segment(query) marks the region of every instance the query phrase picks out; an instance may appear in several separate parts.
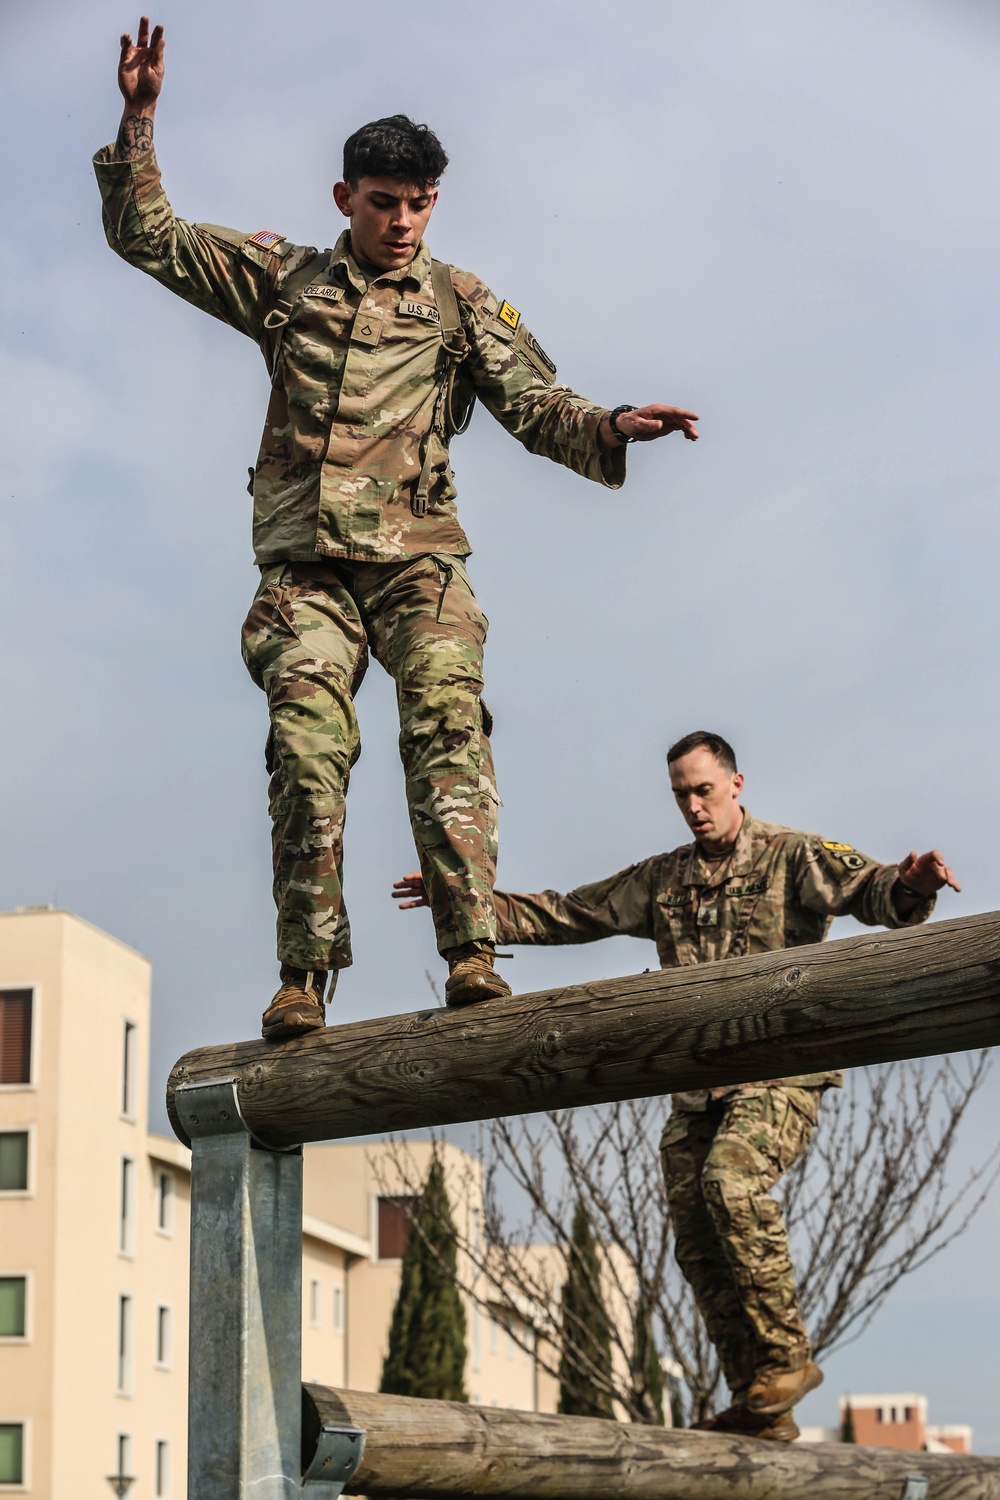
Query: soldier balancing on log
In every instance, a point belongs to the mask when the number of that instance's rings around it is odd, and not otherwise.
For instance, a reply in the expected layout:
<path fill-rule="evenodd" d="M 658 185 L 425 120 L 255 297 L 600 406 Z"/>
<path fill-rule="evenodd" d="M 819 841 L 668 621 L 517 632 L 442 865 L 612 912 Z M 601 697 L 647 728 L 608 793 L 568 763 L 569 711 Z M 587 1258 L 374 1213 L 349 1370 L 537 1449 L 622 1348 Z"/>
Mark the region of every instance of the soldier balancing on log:
<path fill-rule="evenodd" d="M 243 630 L 243 655 L 250 674 L 267 695 L 270 717 L 267 751 L 281 986 L 262 1018 L 264 1037 L 279 1039 L 322 1027 L 337 972 L 351 963 L 350 931 L 342 896 L 342 840 L 348 779 L 361 747 L 353 702 L 372 653 L 396 681 L 408 811 L 441 952 L 449 966 L 446 997 L 451 1006 L 511 992 L 494 969 L 497 799 L 489 740 L 490 717 L 482 699 L 485 620 L 464 565 L 471 548 L 457 520 L 448 442 L 465 424 L 476 397 L 522 445 L 612 489 L 624 484 L 626 445 L 679 431 L 696 440 L 695 413 L 663 404 L 605 409 L 555 382 L 555 367 L 524 325 L 520 312 L 473 275 L 433 260 L 423 239 L 448 159 L 433 131 L 399 114 L 364 125 L 344 145 L 344 176 L 332 193 L 349 226 L 333 249 L 319 252 L 267 229 L 249 233 L 176 219 L 164 193 L 153 148 L 153 119 L 163 79 L 164 33 L 142 17 L 136 42 L 122 36 L 118 79 L 125 103 L 118 139 L 95 156 L 108 242 L 117 253 L 183 298 L 257 341 L 269 366 L 273 388 L 252 483 L 254 552 L 262 579 Z"/>
<path fill-rule="evenodd" d="M 622 933 L 655 941 L 662 967 L 695 964 L 819 942 L 837 915 L 851 915 L 864 924 L 896 928 L 925 922 L 943 885 L 959 888 L 939 851 L 908 855 L 898 864 L 880 865 L 851 846 L 755 819 L 739 804 L 744 781 L 731 746 L 719 735 L 696 731 L 677 742 L 667 753 L 671 790 L 695 840 L 564 895 L 550 890 L 535 894 L 495 893 L 499 942 L 524 944 L 581 943 Z M 825 1089 L 842 1085 L 842 1073 L 833 1071 L 676 1094 L 660 1145 L 677 1261 L 695 1296 L 731 1392 L 730 1408 L 698 1425 L 788 1442 L 799 1434 L 790 1408 L 822 1381 L 799 1310 L 786 1227 L 770 1189 L 808 1147 Z M 395 883 L 394 895 L 405 908 L 428 904 L 422 879 L 416 872 Z"/>

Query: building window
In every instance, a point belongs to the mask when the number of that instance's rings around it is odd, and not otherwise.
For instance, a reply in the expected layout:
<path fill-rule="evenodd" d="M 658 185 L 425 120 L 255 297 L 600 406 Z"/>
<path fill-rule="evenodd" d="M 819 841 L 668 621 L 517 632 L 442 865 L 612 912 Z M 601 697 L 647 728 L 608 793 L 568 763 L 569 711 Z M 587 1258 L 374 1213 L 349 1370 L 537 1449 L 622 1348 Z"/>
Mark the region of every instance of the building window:
<path fill-rule="evenodd" d="M 411 1224 L 419 1204 L 419 1196 L 395 1196 L 379 1196 L 378 1201 L 377 1232 L 378 1245 L 377 1254 L 379 1260 L 403 1258 L 409 1239 Z"/>
<path fill-rule="evenodd" d="M 0 1084 L 7 1085 L 27 1084 L 31 1082 L 32 991 L 28 990 L 0 992 Z"/>
<path fill-rule="evenodd" d="M 124 1116 L 130 1119 L 134 1117 L 134 1089 L 136 1024 L 126 1020 L 124 1024 L 121 1111 Z"/>
<path fill-rule="evenodd" d="M 156 1363 L 161 1366 L 169 1366 L 171 1355 L 171 1308 L 166 1305 L 159 1305 L 156 1311 Z"/>
<path fill-rule="evenodd" d="M 22 1484 L 24 1475 L 24 1432 L 23 1425 L 18 1423 L 1 1423 L 0 1428 L 0 1484 Z"/>
<path fill-rule="evenodd" d="M 499 1324 L 495 1313 L 491 1309 L 489 1313 L 490 1333 L 489 1347 L 491 1354 L 498 1354 L 499 1350 Z"/>
<path fill-rule="evenodd" d="M 134 1250 L 135 1232 L 135 1160 L 124 1156 L 121 1161 L 120 1200 L 119 1251 L 126 1254 L 132 1254 Z"/>
<path fill-rule="evenodd" d="M 313 1278 L 310 1282 L 309 1305 L 310 1321 L 313 1327 L 320 1326 L 320 1281 Z"/>
<path fill-rule="evenodd" d="M 0 1337 L 11 1338 L 24 1338 L 26 1330 L 26 1280 L 25 1276 L 9 1277 L 0 1277 Z"/>
<path fill-rule="evenodd" d="M 161 1171 L 157 1175 L 157 1229 L 164 1234 L 172 1233 L 173 1223 L 174 1180 L 171 1172 Z"/>
<path fill-rule="evenodd" d="M 155 1457 L 155 1496 L 161 1500 L 169 1494 L 169 1443 L 163 1439 L 156 1442 Z"/>
<path fill-rule="evenodd" d="M 28 1190 L 28 1131 L 5 1131 L 0 1133 L 0 1191 L 14 1192 Z"/>
<path fill-rule="evenodd" d="M 117 1436 L 116 1445 L 116 1462 L 117 1466 L 116 1473 L 113 1478 L 122 1479 L 126 1478 L 133 1479 L 131 1467 L 131 1435 L 122 1433 Z"/>
<path fill-rule="evenodd" d="M 123 1294 L 118 1297 L 117 1364 L 117 1391 L 121 1394 L 129 1394 L 131 1390 L 133 1333 L 132 1329 L 133 1315 L 132 1297 Z"/>
<path fill-rule="evenodd" d="M 335 1287 L 333 1290 L 333 1327 L 335 1332 L 342 1332 L 344 1327 L 343 1312 L 343 1291 L 341 1287 Z"/>

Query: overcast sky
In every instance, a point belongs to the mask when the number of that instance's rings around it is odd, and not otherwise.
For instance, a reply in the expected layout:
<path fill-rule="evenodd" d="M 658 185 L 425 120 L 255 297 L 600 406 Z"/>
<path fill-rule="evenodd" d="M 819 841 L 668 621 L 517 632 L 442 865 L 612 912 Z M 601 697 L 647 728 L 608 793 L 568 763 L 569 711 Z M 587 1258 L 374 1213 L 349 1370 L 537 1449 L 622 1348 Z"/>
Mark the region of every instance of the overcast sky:
<path fill-rule="evenodd" d="M 613 494 L 522 452 L 481 409 L 454 453 L 475 586 L 491 621 L 486 680 L 502 799 L 500 885 L 567 888 L 684 840 L 663 769 L 664 746 L 693 727 L 719 728 L 737 745 L 752 811 L 891 858 L 940 845 L 964 886 L 940 900 L 940 917 L 998 908 L 996 735 L 998 96 L 999 10 L 990 0 L 744 0 L 733 2 L 552 0 L 340 6 L 293 0 L 280 11 L 222 0 L 171 0 L 154 18 L 167 24 L 167 77 L 155 134 L 168 192 L 179 215 L 327 246 L 341 229 L 329 194 L 344 137 L 364 120 L 400 109 L 434 125 L 453 158 L 428 238 L 436 255 L 475 271 L 515 305 L 570 385 L 603 404 L 664 399 L 699 411 L 703 437 L 631 450 L 626 488 Z M 174 1058 L 193 1045 L 254 1034 L 275 980 L 263 750 L 266 705 L 239 660 L 239 629 L 255 586 L 245 474 L 255 457 L 268 382 L 252 343 L 175 299 L 106 249 L 89 157 L 117 131 L 116 40 L 139 16 L 107 1 L 1 0 L 0 113 L 6 131 L 0 379 L 7 422 L 0 516 L 0 669 L 9 718 L 2 744 L 0 906 L 53 901 L 148 953 L 154 964 L 154 1096 Z M 1000 1208 L 995 1200 L 962 1242 L 899 1295 L 863 1340 L 833 1362 L 808 1419 L 832 1421 L 840 1390 L 925 1390 L 934 1421 L 973 1421 L 980 1450 L 1000 1451 L 995 1254 Z M 427 969 L 443 979 L 426 913 L 400 915 L 387 896 L 393 877 L 413 867 L 390 684 L 374 665 L 359 703 L 365 750 L 352 782 L 345 860 L 357 966 L 340 981 L 334 1020 L 425 1006 Z M 656 962 L 652 946 L 621 939 L 590 948 L 519 954 L 504 970 L 517 990 L 635 971 Z M 1000 1078 L 976 1111 L 967 1151 L 997 1137 Z"/>

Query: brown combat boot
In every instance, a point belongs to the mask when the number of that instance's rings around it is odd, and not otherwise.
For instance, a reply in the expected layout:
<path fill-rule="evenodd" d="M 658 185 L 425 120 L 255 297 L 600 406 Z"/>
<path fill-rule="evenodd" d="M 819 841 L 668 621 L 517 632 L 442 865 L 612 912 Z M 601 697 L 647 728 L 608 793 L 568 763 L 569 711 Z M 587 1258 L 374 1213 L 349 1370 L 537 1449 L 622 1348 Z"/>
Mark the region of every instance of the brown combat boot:
<path fill-rule="evenodd" d="M 447 1006 L 453 1008 L 483 1000 L 511 995 L 510 986 L 494 971 L 495 949 L 493 944 L 485 941 L 473 941 L 447 950 L 450 974 L 445 987 L 445 1001 Z"/>
<path fill-rule="evenodd" d="M 819 1386 L 824 1380 L 823 1372 L 810 1360 L 800 1369 L 765 1372 L 756 1377 L 747 1394 L 745 1401 L 747 1409 L 755 1415 L 774 1416 L 787 1412 L 809 1392 Z"/>
<path fill-rule="evenodd" d="M 306 971 L 282 963 L 280 970 L 281 985 L 264 1014 L 262 1020 L 262 1036 L 267 1040 L 279 1041 L 325 1027 L 325 1003 L 323 996 L 327 975 L 322 971 Z"/>
<path fill-rule="evenodd" d="M 695 1430 L 734 1433 L 776 1442 L 792 1442 L 799 1436 L 800 1430 L 789 1412 L 785 1412 L 775 1417 L 758 1415 L 748 1410 L 743 1402 L 739 1401 L 723 1411 L 692 1425 Z"/>
<path fill-rule="evenodd" d="M 794 1442 L 800 1435 L 800 1430 L 789 1410 L 771 1419 L 767 1425 L 751 1434 L 759 1439 L 764 1440 L 787 1443 Z"/>

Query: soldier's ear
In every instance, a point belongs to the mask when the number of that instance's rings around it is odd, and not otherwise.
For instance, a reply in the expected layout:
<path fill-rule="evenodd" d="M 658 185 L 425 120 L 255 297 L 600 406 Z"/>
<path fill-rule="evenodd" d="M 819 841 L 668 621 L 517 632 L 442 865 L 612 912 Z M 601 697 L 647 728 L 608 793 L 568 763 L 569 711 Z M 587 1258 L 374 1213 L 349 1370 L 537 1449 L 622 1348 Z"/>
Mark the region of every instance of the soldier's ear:
<path fill-rule="evenodd" d="M 353 212 L 352 193 L 350 186 L 345 182 L 339 181 L 333 186 L 332 193 L 337 207 L 344 216 L 350 218 Z"/>
<path fill-rule="evenodd" d="M 732 785 L 735 793 L 739 795 L 743 788 L 745 779 L 742 772 L 738 771 L 734 773 Z"/>

